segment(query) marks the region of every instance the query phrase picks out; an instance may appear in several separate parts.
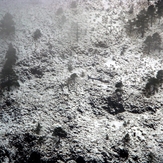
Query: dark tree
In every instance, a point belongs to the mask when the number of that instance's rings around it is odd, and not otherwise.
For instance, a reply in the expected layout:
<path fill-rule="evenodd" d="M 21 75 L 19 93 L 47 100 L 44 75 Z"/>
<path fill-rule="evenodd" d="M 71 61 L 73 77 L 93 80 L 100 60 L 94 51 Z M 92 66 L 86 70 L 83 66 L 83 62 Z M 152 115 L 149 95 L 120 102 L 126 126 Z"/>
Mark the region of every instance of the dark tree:
<path fill-rule="evenodd" d="M 33 35 L 34 40 L 35 40 L 39 39 L 42 35 L 40 30 L 38 29 L 37 28 Z"/>
<path fill-rule="evenodd" d="M 60 127 L 56 127 L 53 132 L 52 136 L 57 136 L 59 139 L 57 143 L 55 144 L 59 144 L 60 142 L 60 138 L 66 138 L 67 136 L 67 132 Z"/>
<path fill-rule="evenodd" d="M 144 35 L 146 31 L 148 28 L 148 18 L 147 13 L 145 9 L 143 9 L 143 11 L 142 9 L 138 15 L 137 14 L 136 26 L 139 33 L 141 33 L 141 37 L 144 37 Z"/>
<path fill-rule="evenodd" d="M 144 47 L 144 51 L 148 53 L 146 54 L 149 54 L 151 50 L 151 45 L 152 47 L 153 40 L 151 36 L 148 36 L 144 42 L 145 46 Z"/>
<path fill-rule="evenodd" d="M 150 96 L 155 94 L 155 92 L 158 92 L 159 83 L 158 79 L 157 79 L 153 77 L 149 79 L 145 87 L 145 92 L 144 92 L 146 96 L 146 97 L 150 97 Z"/>
<path fill-rule="evenodd" d="M 121 80 L 119 83 L 118 81 L 115 85 L 116 88 L 122 88 L 123 86 L 123 84 Z"/>
<path fill-rule="evenodd" d="M 0 84 L 1 89 L 3 90 L 7 89 L 7 91 L 10 91 L 10 88 L 14 86 L 14 87 L 18 87 L 19 85 L 18 81 L 18 77 L 13 69 L 14 64 L 15 65 L 17 57 L 16 54 L 16 49 L 13 48 L 12 43 L 11 45 L 10 43 L 9 48 L 6 54 L 6 60 L 1 72 L 0 79 L 1 79 Z"/>
<path fill-rule="evenodd" d="M 157 73 L 156 78 L 158 79 L 159 83 L 163 83 L 163 70 L 159 70 Z"/>
<path fill-rule="evenodd" d="M 5 34 L 9 35 L 10 34 L 15 32 L 15 25 L 14 27 L 15 23 L 13 20 L 13 16 L 9 13 L 6 13 L 3 18 L 0 22 L 0 28 L 2 33 Z"/>
<path fill-rule="evenodd" d="M 161 37 L 157 32 L 152 35 L 153 43 L 153 50 L 154 50 L 158 49 L 160 52 L 161 46 L 161 41 L 162 43 Z"/>
<path fill-rule="evenodd" d="M 133 5 L 132 5 L 129 10 L 129 12 L 128 10 L 129 14 L 133 14 L 134 10 L 134 9 Z"/>
<path fill-rule="evenodd" d="M 6 62 L 8 62 L 8 64 L 15 65 L 17 59 L 17 56 L 16 56 L 16 50 L 10 42 L 9 47 L 5 57 L 8 60 Z M 6 64 L 7 64 L 7 63 Z"/>
<path fill-rule="evenodd" d="M 154 20 L 154 19 L 156 16 L 156 10 L 154 5 L 150 5 L 147 10 L 147 13 L 149 17 L 151 26 L 152 28 L 152 24 Z"/>
<path fill-rule="evenodd" d="M 163 0 L 159 0 L 155 2 L 156 10 L 157 17 L 159 18 L 159 21 L 163 15 Z"/>
<path fill-rule="evenodd" d="M 29 158 L 27 163 L 41 163 L 42 161 L 41 162 L 41 157 L 40 153 L 33 151 L 35 152 L 32 152 Z"/>
<path fill-rule="evenodd" d="M 1 75 L 1 82 L 0 86 L 1 84 L 1 89 L 3 90 L 7 89 L 7 91 L 10 91 L 10 88 L 14 86 L 15 87 L 19 87 L 18 78 L 18 77 L 12 68 L 12 67 L 7 66 L 9 65 L 5 66 L 7 65 L 5 64 L 2 70 Z"/>
<path fill-rule="evenodd" d="M 127 146 L 127 142 L 128 144 L 130 140 L 130 135 L 127 133 L 122 140 L 125 146 L 126 144 Z"/>
<path fill-rule="evenodd" d="M 41 123 L 38 123 L 36 129 L 35 128 L 34 132 L 39 135 L 40 131 L 42 127 L 40 124 Z"/>
<path fill-rule="evenodd" d="M 56 127 L 54 130 L 52 135 L 54 136 L 58 136 L 62 138 L 68 137 L 67 136 L 67 132 L 65 131 L 60 127 Z"/>

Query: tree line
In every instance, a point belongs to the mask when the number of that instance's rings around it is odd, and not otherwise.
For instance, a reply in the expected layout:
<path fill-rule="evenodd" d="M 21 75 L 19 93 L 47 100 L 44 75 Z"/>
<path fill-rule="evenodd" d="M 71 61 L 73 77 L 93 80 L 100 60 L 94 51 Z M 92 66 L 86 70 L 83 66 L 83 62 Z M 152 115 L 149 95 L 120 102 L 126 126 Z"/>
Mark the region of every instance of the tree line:
<path fill-rule="evenodd" d="M 130 35 L 135 32 L 140 34 L 142 38 L 143 38 L 146 32 L 149 28 L 150 26 L 151 28 L 153 24 L 156 20 L 157 17 L 159 19 L 159 23 L 163 15 L 163 0 L 159 0 L 154 3 L 156 4 L 149 5 L 147 9 L 144 9 L 139 12 L 136 17 L 136 18 L 133 19 L 128 21 L 126 26 L 126 30 L 129 35 Z"/>
<path fill-rule="evenodd" d="M 0 91 L 1 95 L 2 95 L 4 91 L 10 91 L 12 87 L 19 87 L 18 77 L 14 69 L 16 62 L 18 58 L 16 54 L 16 50 L 13 46 L 11 42 L 8 47 L 8 49 L 5 56 L 5 60 L 1 71 L 0 74 Z M 10 13 L 6 13 L 0 21 L 0 35 L 6 38 L 9 36 L 13 36 L 15 33 L 15 23 L 13 19 L 13 17 Z M 35 29 L 37 30 L 33 33 L 33 36 L 32 36 L 35 41 L 41 37 L 42 35 L 40 30 L 39 29 Z"/>

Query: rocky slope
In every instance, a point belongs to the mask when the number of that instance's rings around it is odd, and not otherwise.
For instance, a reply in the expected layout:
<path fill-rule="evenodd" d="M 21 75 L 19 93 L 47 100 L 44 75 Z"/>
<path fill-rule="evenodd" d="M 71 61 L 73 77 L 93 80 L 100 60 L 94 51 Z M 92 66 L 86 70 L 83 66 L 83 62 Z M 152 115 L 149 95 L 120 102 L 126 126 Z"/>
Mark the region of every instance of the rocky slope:
<path fill-rule="evenodd" d="M 0 41 L 1 69 L 5 59 L 5 54 L 9 43 L 12 43 L 17 50 L 18 59 L 15 70 L 19 78 L 20 87 L 16 88 L 9 92 L 5 92 L 1 98 L 0 121 L 0 162 L 9 163 L 30 163 L 34 162 L 49 163 L 55 162 L 78 163 L 90 162 L 91 163 L 132 163 L 163 162 L 163 141 L 162 136 L 163 132 L 162 91 L 161 87 L 155 95 L 148 98 L 144 96 L 143 89 L 148 81 L 149 77 L 155 77 L 158 70 L 163 69 L 162 62 L 162 52 L 149 55 L 143 54 L 143 43 L 146 36 L 151 35 L 155 32 L 159 32 L 162 37 L 162 19 L 160 25 L 158 19 L 155 23 L 146 33 L 144 39 L 137 35 L 130 37 L 126 34 L 125 27 L 128 20 L 134 17 L 143 7 L 147 8 L 148 5 L 146 1 L 117 1 L 119 0 L 102 1 L 96 0 L 88 1 L 81 0 L 77 1 L 77 6 L 74 6 L 72 1 L 18 1 L 10 2 L 9 0 L 0 2 L 1 19 L 6 12 L 10 12 L 13 16 L 16 23 L 16 31 L 14 36 L 5 37 L 1 37 Z M 36 29 L 40 29 L 42 34 L 38 40 L 34 40 L 32 36 Z M 133 5 L 134 11 L 131 15 L 129 11 Z M 119 83 L 122 82 L 123 86 L 118 86 L 117 83 Z M 57 10 L 62 7 L 63 13 Z"/>

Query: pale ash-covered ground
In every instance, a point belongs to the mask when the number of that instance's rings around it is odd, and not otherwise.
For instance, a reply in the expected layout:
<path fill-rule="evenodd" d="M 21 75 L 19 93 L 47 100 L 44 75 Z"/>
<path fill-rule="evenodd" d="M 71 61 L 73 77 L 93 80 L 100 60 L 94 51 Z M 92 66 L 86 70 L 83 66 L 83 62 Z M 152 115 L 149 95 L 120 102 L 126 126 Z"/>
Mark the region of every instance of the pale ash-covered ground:
<path fill-rule="evenodd" d="M 42 126 L 40 136 L 45 136 L 45 142 L 41 145 L 35 146 L 36 149 L 45 153 L 44 158 L 50 158 L 57 140 L 51 135 L 55 127 L 60 126 L 68 133 L 68 137 L 61 140 L 58 150 L 63 154 L 65 158 L 69 158 L 71 148 L 85 158 L 86 161 L 91 158 L 97 160 L 97 162 L 104 162 L 102 151 L 113 157 L 115 153 L 112 146 L 123 149 L 127 149 L 129 153 L 129 158 L 125 162 L 133 161 L 133 156 L 139 156 L 138 162 L 147 162 L 148 158 L 148 153 L 152 152 L 156 157 L 160 157 L 159 163 L 163 154 L 163 140 L 161 136 L 163 133 L 162 89 L 154 96 L 147 98 L 142 95 L 142 90 L 150 76 L 155 77 L 158 70 L 163 69 L 162 62 L 162 55 L 156 53 L 148 56 L 142 53 L 142 44 L 145 38 L 155 32 L 159 32 L 162 37 L 162 19 L 160 24 L 156 21 L 154 25 L 145 35 L 143 39 L 137 35 L 130 37 L 126 34 L 124 26 L 129 18 L 133 18 L 142 6 L 147 7 L 147 3 L 142 2 L 141 7 L 137 6 L 139 2 L 115 1 L 84 1 L 86 2 L 79 1 L 77 9 L 70 9 L 69 2 L 48 2 L 34 3 L 28 2 L 11 4 L 4 1 L 0 2 L 1 19 L 6 12 L 10 12 L 14 16 L 16 32 L 14 37 L 0 39 L 0 44 L 1 64 L 3 63 L 6 51 L 10 42 L 16 47 L 18 59 L 15 69 L 19 77 L 20 87 L 12 91 L 9 96 L 15 100 L 12 108 L 5 108 L 1 109 L 0 138 L 1 144 L 10 150 L 9 139 L 4 135 L 11 134 L 20 134 L 27 132 L 34 134 L 34 130 L 39 122 Z M 112 115 L 102 108 L 92 108 L 90 104 L 90 99 L 97 99 L 111 96 L 115 90 L 115 84 L 121 80 L 123 83 L 123 88 L 124 92 L 122 96 L 124 100 L 125 111 L 116 115 Z M 31 36 L 36 29 L 40 29 L 42 33 L 42 37 L 35 42 Z M 69 90 L 66 83 L 72 73 L 78 74 L 75 83 L 71 83 Z M 138 114 L 132 113 L 132 106 L 136 106 L 138 110 L 140 110 L 150 106 L 154 111 L 143 111 Z M 40 78 L 30 73 L 30 68 L 36 68 L 43 72 L 43 76 Z M 130 139 L 128 144 L 124 145 L 122 140 L 128 132 Z M 101 78 L 109 83 L 104 83 L 98 80 L 88 80 L 88 76 L 95 78 Z M 63 7 L 63 14 L 57 16 L 56 12 L 59 7 Z M 135 12 L 131 15 L 127 12 L 133 4 Z M 77 32 L 75 23 L 78 23 L 78 42 L 77 39 Z M 105 43 L 106 47 L 100 47 L 99 42 Z M 70 65 L 72 66 L 72 71 L 67 70 Z M 66 21 L 62 20 L 64 14 Z M 11 150 L 14 154 L 14 146 Z M 3 105 L 3 98 L 1 101 Z"/>

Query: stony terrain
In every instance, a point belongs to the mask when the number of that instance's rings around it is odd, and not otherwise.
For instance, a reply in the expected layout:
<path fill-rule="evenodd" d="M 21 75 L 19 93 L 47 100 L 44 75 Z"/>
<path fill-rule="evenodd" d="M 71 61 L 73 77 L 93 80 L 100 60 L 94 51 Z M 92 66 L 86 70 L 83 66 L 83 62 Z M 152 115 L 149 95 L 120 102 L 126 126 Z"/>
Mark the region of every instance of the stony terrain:
<path fill-rule="evenodd" d="M 133 18 L 143 7 L 147 8 L 148 5 L 146 1 L 142 1 L 96 0 L 78 0 L 77 6 L 73 7 L 71 1 L 48 0 L 49 2 L 36 0 L 26 0 L 10 2 L 10 0 L 0 1 L 0 19 L 7 11 L 12 14 L 16 23 L 16 31 L 14 36 L 5 37 L 1 36 L 0 41 L 0 64 L 2 69 L 5 58 L 5 54 L 9 43 L 13 44 L 17 51 L 18 60 L 15 67 L 15 71 L 19 77 L 19 81 L 20 87 L 4 93 L 0 100 L 0 162 L 5 163 L 82 163 L 86 162 L 91 163 L 151 163 L 155 162 L 159 163 L 163 163 L 163 112 L 162 108 L 163 104 L 162 88 L 153 96 L 149 98 L 144 96 L 143 91 L 145 85 L 150 77 L 155 77 L 158 70 L 163 69 L 162 62 L 162 52 L 148 55 L 143 53 L 143 42 L 146 38 L 142 38 L 137 34 L 130 37 L 126 34 L 125 26 L 129 18 Z M 162 29 L 163 21 L 159 22 L 157 20 L 149 31 L 146 32 L 145 37 L 159 31 L 163 39 Z M 42 34 L 38 40 L 34 40 L 32 36 L 36 29 L 40 29 Z M 123 85 L 118 93 L 116 84 L 122 82 Z M 132 5 L 135 11 L 132 14 L 128 13 Z M 64 10 L 61 13 L 57 12 L 60 7 Z"/>

